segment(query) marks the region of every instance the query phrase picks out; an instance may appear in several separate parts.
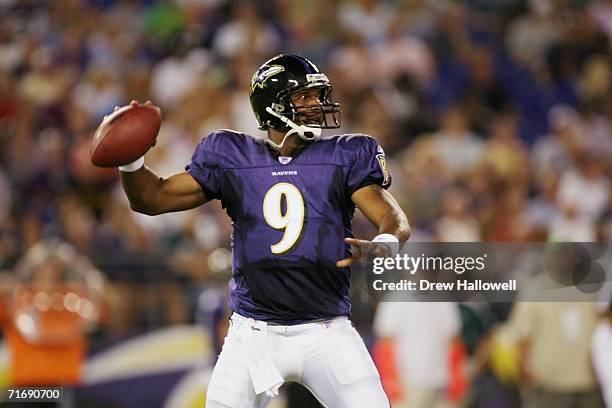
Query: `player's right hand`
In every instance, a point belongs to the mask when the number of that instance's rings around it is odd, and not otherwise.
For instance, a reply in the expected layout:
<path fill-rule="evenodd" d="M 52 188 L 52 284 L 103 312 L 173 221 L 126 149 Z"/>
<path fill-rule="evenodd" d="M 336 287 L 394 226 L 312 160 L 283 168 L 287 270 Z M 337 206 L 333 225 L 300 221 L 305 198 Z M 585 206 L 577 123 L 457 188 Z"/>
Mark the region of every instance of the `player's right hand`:
<path fill-rule="evenodd" d="M 150 106 L 156 109 L 161 115 L 161 111 L 160 107 L 157 106 L 152 104 L 153 103 L 149 100 L 148 100 L 143 104 L 146 106 Z M 128 104 L 135 107 L 140 105 L 140 104 L 137 100 L 133 100 Z M 121 108 L 121 106 L 118 106 L 118 105 L 114 107 L 113 112 L 114 112 Z M 109 116 L 110 115 L 107 115 L 103 117 L 105 118 Z"/>

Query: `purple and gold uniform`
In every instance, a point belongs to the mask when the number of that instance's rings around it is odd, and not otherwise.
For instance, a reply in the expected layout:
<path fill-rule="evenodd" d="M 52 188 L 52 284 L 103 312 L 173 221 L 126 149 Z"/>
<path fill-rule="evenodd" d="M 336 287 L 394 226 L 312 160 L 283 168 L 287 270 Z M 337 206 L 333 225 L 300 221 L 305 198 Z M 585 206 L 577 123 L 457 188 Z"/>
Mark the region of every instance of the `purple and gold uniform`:
<path fill-rule="evenodd" d="M 336 262 L 350 255 L 350 247 L 342 241 L 346 237 L 352 237 L 351 222 L 355 207 L 351 199 L 352 192 L 373 183 L 387 188 L 391 181 L 386 166 L 384 153 L 372 137 L 358 134 L 327 137 L 319 139 L 308 145 L 292 158 L 280 157 L 262 140 L 242 133 L 222 130 L 207 135 L 197 146 L 187 170 L 201 186 L 208 200 L 219 199 L 233 222 L 232 246 L 233 250 L 233 273 L 229 285 L 231 310 L 243 316 L 273 323 L 296 324 L 350 314 L 349 286 L 350 268 L 336 268 Z"/>

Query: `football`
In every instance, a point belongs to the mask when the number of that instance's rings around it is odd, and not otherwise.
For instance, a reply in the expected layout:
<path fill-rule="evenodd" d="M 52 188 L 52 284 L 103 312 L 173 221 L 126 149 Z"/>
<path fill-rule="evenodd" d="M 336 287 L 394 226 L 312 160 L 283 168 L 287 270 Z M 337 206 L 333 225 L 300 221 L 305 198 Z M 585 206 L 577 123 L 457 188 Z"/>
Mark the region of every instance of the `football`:
<path fill-rule="evenodd" d="M 106 116 L 95 132 L 92 142 L 90 157 L 93 164 L 100 167 L 116 167 L 130 163 L 142 156 L 154 145 L 161 125 L 161 112 L 157 107 L 149 103 L 143 105 L 133 101 L 131 104 L 117 109 L 110 115 Z"/>

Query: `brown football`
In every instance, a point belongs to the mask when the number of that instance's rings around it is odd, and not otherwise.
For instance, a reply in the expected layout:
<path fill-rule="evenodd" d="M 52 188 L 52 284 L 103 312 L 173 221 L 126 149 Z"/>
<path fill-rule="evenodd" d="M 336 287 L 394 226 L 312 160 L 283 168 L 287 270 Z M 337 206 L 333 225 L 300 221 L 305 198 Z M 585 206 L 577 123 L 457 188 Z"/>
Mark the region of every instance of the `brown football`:
<path fill-rule="evenodd" d="M 150 104 L 144 105 L 132 103 L 117 110 L 105 117 L 94 134 L 90 154 L 91 160 L 94 165 L 101 167 L 115 167 L 130 163 L 142 156 L 154 145 L 161 125 L 161 114 L 159 108 Z"/>

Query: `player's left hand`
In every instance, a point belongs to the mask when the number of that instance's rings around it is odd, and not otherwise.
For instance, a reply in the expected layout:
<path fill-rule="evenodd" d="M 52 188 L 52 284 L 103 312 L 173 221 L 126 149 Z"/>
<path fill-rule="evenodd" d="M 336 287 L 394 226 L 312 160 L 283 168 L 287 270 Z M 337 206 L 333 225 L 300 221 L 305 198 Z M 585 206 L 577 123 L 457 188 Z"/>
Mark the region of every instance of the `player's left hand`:
<path fill-rule="evenodd" d="M 356 249 L 351 257 L 345 258 L 336 262 L 336 267 L 341 268 L 348 267 L 355 263 L 359 262 L 363 251 L 367 248 L 369 256 L 376 257 L 382 257 L 389 256 L 390 251 L 388 246 L 381 243 L 353 238 L 344 238 L 345 243 L 349 244 L 355 247 Z"/>

